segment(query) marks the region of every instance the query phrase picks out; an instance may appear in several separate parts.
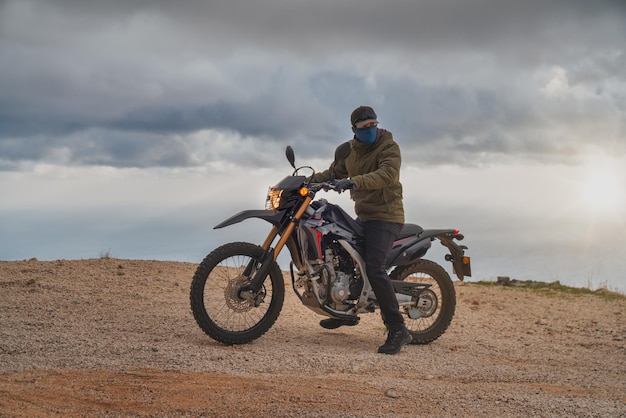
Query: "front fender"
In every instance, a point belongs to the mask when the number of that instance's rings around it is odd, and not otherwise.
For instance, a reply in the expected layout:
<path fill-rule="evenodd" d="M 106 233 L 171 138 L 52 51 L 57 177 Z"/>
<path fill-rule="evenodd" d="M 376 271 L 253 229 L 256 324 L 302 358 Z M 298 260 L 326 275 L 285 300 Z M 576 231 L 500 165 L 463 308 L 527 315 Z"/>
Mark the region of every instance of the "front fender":
<path fill-rule="evenodd" d="M 274 225 L 278 226 L 283 218 L 284 213 L 283 211 L 267 210 L 244 210 L 234 215 L 223 221 L 214 227 L 215 230 L 221 228 L 238 223 L 244 220 L 251 218 L 258 218 L 266 221 Z"/>

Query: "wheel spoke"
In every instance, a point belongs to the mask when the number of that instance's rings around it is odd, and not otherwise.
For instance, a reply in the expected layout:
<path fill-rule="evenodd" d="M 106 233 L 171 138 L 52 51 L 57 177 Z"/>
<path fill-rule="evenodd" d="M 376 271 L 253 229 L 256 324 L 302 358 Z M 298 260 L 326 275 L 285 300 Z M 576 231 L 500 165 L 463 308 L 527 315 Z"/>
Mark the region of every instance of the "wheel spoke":
<path fill-rule="evenodd" d="M 407 324 L 407 327 L 412 331 L 421 332 L 419 331 L 424 331 L 433 326 L 440 314 L 442 308 L 441 304 L 442 298 L 442 293 L 440 288 L 436 281 L 429 275 L 425 273 L 413 273 L 404 280 L 408 282 L 416 282 L 430 285 L 429 290 L 434 293 L 438 305 L 433 313 L 425 317 L 420 317 L 416 319 L 410 319 Z"/>
<path fill-rule="evenodd" d="M 204 303 L 207 313 L 216 325 L 227 331 L 245 331 L 253 327 L 261 321 L 269 308 L 269 304 L 265 302 L 256 307 L 249 301 L 239 297 L 239 289 L 247 283 L 248 279 L 242 275 L 251 258 L 243 255 L 237 255 L 226 258 L 219 263 L 208 276 L 205 287 Z M 272 290 L 271 280 L 266 280 L 264 284 L 266 294 L 266 300 L 271 300 Z"/>
<path fill-rule="evenodd" d="M 243 344 L 254 340 L 269 330 L 276 320 L 282 308 L 284 300 L 284 283 L 282 274 L 275 262 L 270 268 L 268 274 L 264 279 L 260 292 L 255 295 L 241 294 L 242 287 L 250 284 L 250 277 L 243 276 L 248 265 L 264 257 L 265 251 L 257 245 L 241 242 L 236 242 L 221 246 L 205 257 L 194 275 L 191 286 L 190 297 L 191 308 L 197 323 L 204 332 L 216 340 L 226 344 Z"/>
<path fill-rule="evenodd" d="M 420 259 L 413 264 L 393 271 L 391 275 L 393 280 L 397 280 L 420 284 L 426 286 L 418 286 L 422 289 L 419 300 L 414 300 L 412 305 L 403 307 L 406 317 L 406 326 L 411 331 L 414 344 L 427 344 L 437 339 L 443 334 L 450 324 L 454 315 L 456 304 L 456 298 L 454 285 L 446 271 L 439 265 L 429 260 Z"/>

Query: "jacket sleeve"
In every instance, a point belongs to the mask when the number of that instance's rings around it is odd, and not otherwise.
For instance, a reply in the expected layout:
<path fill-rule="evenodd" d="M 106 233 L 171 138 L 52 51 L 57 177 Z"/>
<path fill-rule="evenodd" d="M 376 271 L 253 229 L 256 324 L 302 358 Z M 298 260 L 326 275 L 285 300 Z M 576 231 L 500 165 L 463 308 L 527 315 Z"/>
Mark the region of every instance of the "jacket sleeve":
<path fill-rule="evenodd" d="M 371 172 L 351 177 L 355 184 L 355 190 L 372 190 L 385 188 L 399 182 L 399 178 L 401 162 L 401 156 L 400 149 L 397 143 L 393 142 L 385 147 L 379 154 L 377 160 L 377 169 Z"/>

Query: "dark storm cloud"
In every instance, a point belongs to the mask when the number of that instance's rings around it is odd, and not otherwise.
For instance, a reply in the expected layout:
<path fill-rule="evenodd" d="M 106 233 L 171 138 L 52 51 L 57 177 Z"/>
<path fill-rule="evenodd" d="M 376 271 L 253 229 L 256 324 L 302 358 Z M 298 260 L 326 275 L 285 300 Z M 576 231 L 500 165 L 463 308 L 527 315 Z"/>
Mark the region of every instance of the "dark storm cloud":
<path fill-rule="evenodd" d="M 90 25 L 107 19 L 115 20 L 144 15 L 162 15 L 182 32 L 191 31 L 195 44 L 213 40 L 210 36 L 218 37 L 225 49 L 240 42 L 268 47 L 284 46 L 291 51 L 365 49 L 378 47 L 428 51 L 432 50 L 487 49 L 516 47 L 510 54 L 526 53 L 530 56 L 541 57 L 553 51 L 567 54 L 569 48 L 562 42 L 571 41 L 581 47 L 591 47 L 602 41 L 621 48 L 621 38 L 626 34 L 623 21 L 626 6 L 622 0 L 602 0 L 590 2 L 586 0 L 532 0 L 523 2 L 483 0 L 395 0 L 384 2 L 373 0 L 348 0 L 288 1 L 284 0 L 252 1 L 208 1 L 198 0 L 177 2 L 163 1 L 132 1 L 86 2 L 78 0 L 50 0 L 38 6 L 44 10 L 51 9 L 74 16 Z M 210 41 L 210 48 L 217 48 Z"/>
<path fill-rule="evenodd" d="M 198 131 L 223 132 L 246 149 L 249 165 L 269 164 L 268 149 L 290 143 L 314 157 L 327 157 L 337 143 L 351 135 L 347 119 L 352 107 L 369 103 L 377 108 L 382 126 L 391 129 L 412 162 L 478 164 L 503 157 L 566 160 L 584 152 L 587 146 L 605 147 L 613 152 L 625 152 L 626 86 L 626 4 L 621 1 L 538 1 L 516 2 L 488 1 L 277 1 L 133 1 L 87 2 L 75 0 L 23 0 L 0 2 L 0 169 L 14 169 L 23 161 L 124 166 L 184 166 L 242 156 Z"/>

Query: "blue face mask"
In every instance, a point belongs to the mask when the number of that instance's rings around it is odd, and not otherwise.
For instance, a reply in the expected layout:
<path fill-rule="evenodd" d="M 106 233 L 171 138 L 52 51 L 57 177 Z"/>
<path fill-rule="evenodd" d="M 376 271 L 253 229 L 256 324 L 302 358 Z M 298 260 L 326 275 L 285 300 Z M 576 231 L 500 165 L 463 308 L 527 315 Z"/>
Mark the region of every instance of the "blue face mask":
<path fill-rule="evenodd" d="M 351 128 L 355 134 L 356 139 L 360 142 L 368 144 L 372 144 L 376 140 L 377 130 L 377 126 L 373 126 L 365 128 Z"/>

